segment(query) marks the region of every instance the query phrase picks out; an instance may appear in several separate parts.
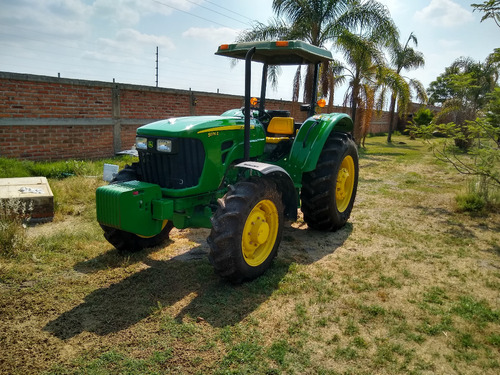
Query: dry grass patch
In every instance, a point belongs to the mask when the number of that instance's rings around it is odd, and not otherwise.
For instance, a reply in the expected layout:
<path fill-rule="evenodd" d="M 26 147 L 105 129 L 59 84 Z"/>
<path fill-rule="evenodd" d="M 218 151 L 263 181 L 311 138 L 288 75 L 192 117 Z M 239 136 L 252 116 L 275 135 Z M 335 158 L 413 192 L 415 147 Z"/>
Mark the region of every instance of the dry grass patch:
<path fill-rule="evenodd" d="M 11 257 L 0 257 L 0 373 L 102 374 L 145 373 L 200 374 L 399 374 L 470 373 L 497 374 L 500 370 L 500 247 L 500 214 L 477 218 L 457 212 L 453 198 L 466 185 L 463 177 L 436 161 L 421 142 L 395 137 L 407 143 L 387 146 L 382 138 L 370 138 L 361 154 L 360 185 L 350 224 L 336 233 L 311 232 L 301 220 L 286 227 L 278 257 L 265 276 L 240 286 L 228 285 L 215 276 L 207 260 L 206 229 L 173 230 L 169 245 L 122 258 L 104 239 L 95 218 L 92 190 L 101 182 L 79 176 L 53 182 L 58 211 L 55 222 L 27 229 L 28 250 Z"/>

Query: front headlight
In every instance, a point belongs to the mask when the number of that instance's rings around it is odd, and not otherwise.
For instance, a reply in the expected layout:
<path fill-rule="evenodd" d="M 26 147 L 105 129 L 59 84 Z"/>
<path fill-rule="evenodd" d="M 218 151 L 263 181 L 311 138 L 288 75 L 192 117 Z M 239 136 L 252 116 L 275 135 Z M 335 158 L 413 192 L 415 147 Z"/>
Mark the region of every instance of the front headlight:
<path fill-rule="evenodd" d="M 157 141 L 157 151 L 170 153 L 171 151 L 172 153 L 172 142 L 171 140 L 159 139 Z"/>
<path fill-rule="evenodd" d="M 147 138 L 143 137 L 136 137 L 136 141 L 135 146 L 136 144 L 136 149 L 145 150 L 147 149 Z"/>

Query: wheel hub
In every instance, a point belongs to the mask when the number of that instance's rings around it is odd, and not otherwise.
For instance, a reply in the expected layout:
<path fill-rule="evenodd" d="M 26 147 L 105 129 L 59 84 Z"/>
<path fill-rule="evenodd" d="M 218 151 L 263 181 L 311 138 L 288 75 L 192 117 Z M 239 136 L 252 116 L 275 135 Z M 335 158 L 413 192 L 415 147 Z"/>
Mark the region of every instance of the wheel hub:
<path fill-rule="evenodd" d="M 271 252 L 275 243 L 279 225 L 278 216 L 275 205 L 270 200 L 263 200 L 258 203 L 249 214 L 245 223 L 242 235 L 242 251 L 246 262 L 252 266 L 256 266 L 264 262 Z"/>
<path fill-rule="evenodd" d="M 250 224 L 247 234 L 248 244 L 253 247 L 257 247 L 262 244 L 266 242 L 269 236 L 270 231 L 269 226 L 265 218 L 265 212 L 259 209 L 253 211 L 248 220 Z"/>
<path fill-rule="evenodd" d="M 269 225 L 260 216 L 256 218 L 256 220 L 252 222 L 252 226 L 250 231 L 250 235 L 252 242 L 258 245 L 265 243 L 269 235 Z"/>
<path fill-rule="evenodd" d="M 336 196 L 337 200 L 341 201 L 346 198 L 347 192 L 345 186 L 346 186 L 346 182 L 349 177 L 349 172 L 346 168 L 342 168 L 339 172 L 337 177 L 336 190 Z"/>
<path fill-rule="evenodd" d="M 337 209 L 340 212 L 344 212 L 348 208 L 352 198 L 354 189 L 354 184 L 356 175 L 355 166 L 353 158 L 348 154 L 342 161 L 337 175 L 335 197 Z"/>

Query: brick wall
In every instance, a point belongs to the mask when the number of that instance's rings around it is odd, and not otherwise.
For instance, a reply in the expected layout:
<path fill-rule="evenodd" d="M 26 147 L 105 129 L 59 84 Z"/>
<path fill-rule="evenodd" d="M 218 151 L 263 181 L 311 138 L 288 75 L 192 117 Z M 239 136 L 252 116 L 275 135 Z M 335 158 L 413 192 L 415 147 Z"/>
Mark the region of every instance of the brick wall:
<path fill-rule="evenodd" d="M 52 82 L 46 82 L 12 79 L 0 79 L 0 118 L 105 118 L 111 116 L 111 87 L 101 87 L 90 84 L 60 84 Z"/>
<path fill-rule="evenodd" d="M 389 117 L 390 117 L 388 112 L 383 112 L 379 117 L 375 112 L 370 127 L 370 133 L 376 134 L 379 133 L 387 132 L 388 130 Z"/>
<path fill-rule="evenodd" d="M 177 116 L 188 116 L 190 113 L 190 96 L 184 92 L 162 92 L 149 90 L 131 89 L 120 89 L 120 117 L 130 119 L 150 119 L 167 118 Z"/>
<path fill-rule="evenodd" d="M 49 160 L 73 158 L 95 158 L 108 157 L 112 155 L 113 145 L 113 130 L 112 126 L 106 125 L 79 126 L 67 125 L 16 125 L 10 126 L 0 126 L 0 157 L 12 157 L 30 160 Z"/>
<path fill-rule="evenodd" d="M 155 120 L 178 116 L 203 115 L 217 115 L 229 109 L 242 107 L 244 102 L 241 96 L 133 85 L 0 72 L 0 157 L 7 157 L 34 160 L 50 160 L 71 158 L 82 159 L 109 157 L 122 150 L 130 148 L 134 144 L 136 128 Z M 307 115 L 303 112 L 299 112 L 299 104 L 278 100 L 268 100 L 265 108 L 289 110 L 298 121 L 303 121 Z M 381 123 L 374 131 L 386 131 Z M 336 107 L 333 111 L 346 112 L 345 108 Z M 380 120 L 374 119 L 374 124 Z"/>

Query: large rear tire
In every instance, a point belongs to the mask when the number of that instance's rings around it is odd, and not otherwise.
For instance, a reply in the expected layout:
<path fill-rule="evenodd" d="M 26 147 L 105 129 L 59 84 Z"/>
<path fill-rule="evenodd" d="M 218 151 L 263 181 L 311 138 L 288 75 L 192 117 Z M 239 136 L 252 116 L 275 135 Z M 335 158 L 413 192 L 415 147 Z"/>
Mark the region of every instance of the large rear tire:
<path fill-rule="evenodd" d="M 281 196 L 273 182 L 264 178 L 253 178 L 247 181 L 240 182 L 230 188 L 224 197 L 219 200 L 219 207 L 212 219 L 212 230 L 207 240 L 210 246 L 209 259 L 217 273 L 222 277 L 235 283 L 254 279 L 262 274 L 268 269 L 276 255 L 281 240 L 283 227 L 283 205 Z"/>
<path fill-rule="evenodd" d="M 129 253 L 141 251 L 146 248 L 150 248 L 162 245 L 169 240 L 169 234 L 173 227 L 173 223 L 167 220 L 164 220 L 161 232 L 154 236 L 146 237 L 107 226 L 101 224 L 101 226 L 104 231 L 104 236 L 108 242 L 114 246 L 120 253 Z M 137 173 L 137 165 L 135 162 L 134 164 L 125 166 L 113 179 L 109 184 L 115 184 L 121 182 L 131 181 L 140 179 Z"/>
<path fill-rule="evenodd" d="M 353 207 L 357 189 L 359 168 L 357 148 L 352 139 L 345 133 L 332 132 L 327 140 L 320 155 L 316 169 L 303 174 L 301 195 L 302 205 L 301 209 L 304 215 L 304 219 L 310 228 L 326 231 L 334 231 L 344 226 L 349 218 Z"/>

